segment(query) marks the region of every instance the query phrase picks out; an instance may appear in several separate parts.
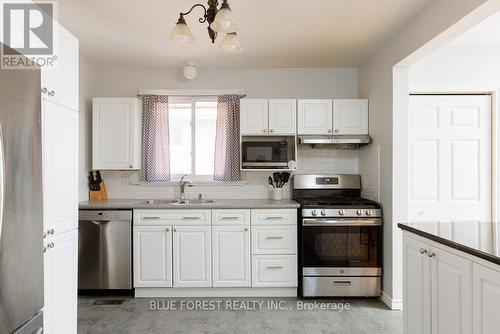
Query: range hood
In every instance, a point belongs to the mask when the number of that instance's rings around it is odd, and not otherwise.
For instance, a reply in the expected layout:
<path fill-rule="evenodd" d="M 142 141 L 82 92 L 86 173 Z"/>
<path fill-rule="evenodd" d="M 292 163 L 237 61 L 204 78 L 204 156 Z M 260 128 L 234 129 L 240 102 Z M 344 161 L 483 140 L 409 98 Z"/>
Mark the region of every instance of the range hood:
<path fill-rule="evenodd" d="M 367 145 L 371 143 L 371 139 L 369 135 L 299 135 L 299 144 L 311 145 L 315 146 L 320 145 L 330 145 L 339 148 L 349 149 L 358 148 Z"/>

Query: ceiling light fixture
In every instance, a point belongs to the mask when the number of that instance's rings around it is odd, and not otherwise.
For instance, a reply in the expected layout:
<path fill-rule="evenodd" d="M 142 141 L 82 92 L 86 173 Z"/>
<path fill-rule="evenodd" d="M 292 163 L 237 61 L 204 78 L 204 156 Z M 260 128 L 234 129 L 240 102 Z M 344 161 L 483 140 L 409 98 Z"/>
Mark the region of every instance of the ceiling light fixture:
<path fill-rule="evenodd" d="M 194 4 L 189 11 L 180 14 L 179 18 L 171 33 L 171 39 L 178 44 L 188 44 L 193 42 L 194 38 L 184 18 L 184 17 L 192 12 L 194 8 L 199 7 L 203 8 L 204 14 L 197 20 L 201 23 L 208 23 L 207 31 L 212 42 L 214 44 L 218 33 L 226 33 L 226 36 L 220 46 L 223 51 L 230 53 L 242 53 L 242 48 L 236 32 L 239 28 L 239 25 L 236 21 L 227 0 L 223 0 L 220 8 L 218 10 L 218 0 L 208 0 L 208 8 L 201 4 Z"/>

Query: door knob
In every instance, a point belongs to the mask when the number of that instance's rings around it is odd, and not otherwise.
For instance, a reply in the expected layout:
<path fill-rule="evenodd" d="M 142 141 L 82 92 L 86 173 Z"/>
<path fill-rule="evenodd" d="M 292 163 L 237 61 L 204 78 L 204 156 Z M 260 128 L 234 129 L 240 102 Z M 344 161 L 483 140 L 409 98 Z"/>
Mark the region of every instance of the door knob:
<path fill-rule="evenodd" d="M 340 131 L 337 129 L 335 129 L 335 133 L 338 133 Z"/>
<path fill-rule="evenodd" d="M 332 129 L 328 129 L 328 133 L 331 133 L 332 131 Z"/>

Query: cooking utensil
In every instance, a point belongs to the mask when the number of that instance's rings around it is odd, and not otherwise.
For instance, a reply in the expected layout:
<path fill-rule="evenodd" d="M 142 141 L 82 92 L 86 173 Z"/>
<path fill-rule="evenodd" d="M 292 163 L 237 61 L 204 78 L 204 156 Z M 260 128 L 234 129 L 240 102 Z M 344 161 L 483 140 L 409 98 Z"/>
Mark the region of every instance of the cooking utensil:
<path fill-rule="evenodd" d="M 285 172 L 281 174 L 281 183 L 280 188 L 281 188 L 287 183 L 288 183 L 291 174 L 287 172 Z"/>
<path fill-rule="evenodd" d="M 274 188 L 275 188 L 272 177 L 270 176 L 269 175 L 268 180 L 269 185 L 270 185 Z"/>
<path fill-rule="evenodd" d="M 280 179 L 280 174 L 279 172 L 275 172 L 274 174 L 273 172 L 273 179 L 276 186 L 275 185 L 276 189 L 279 185 Z"/>

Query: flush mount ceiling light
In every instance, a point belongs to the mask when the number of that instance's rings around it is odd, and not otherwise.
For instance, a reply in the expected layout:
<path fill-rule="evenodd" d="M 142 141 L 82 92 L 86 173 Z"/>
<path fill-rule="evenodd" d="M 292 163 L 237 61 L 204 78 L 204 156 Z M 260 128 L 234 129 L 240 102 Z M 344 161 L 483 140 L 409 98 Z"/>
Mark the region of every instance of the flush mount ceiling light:
<path fill-rule="evenodd" d="M 218 0 L 208 0 L 208 8 L 201 4 L 196 4 L 188 11 L 180 14 L 179 18 L 171 33 L 171 39 L 178 44 L 188 44 L 193 42 L 194 38 L 184 18 L 184 17 L 192 12 L 194 8 L 198 7 L 202 8 L 204 12 L 203 16 L 198 19 L 199 23 L 208 23 L 207 31 L 212 42 L 214 44 L 218 33 L 225 33 L 226 35 L 220 46 L 223 51 L 230 53 L 242 53 L 242 48 L 237 35 L 236 31 L 240 28 L 234 17 L 227 0 L 223 0 L 220 8 L 218 8 Z"/>

